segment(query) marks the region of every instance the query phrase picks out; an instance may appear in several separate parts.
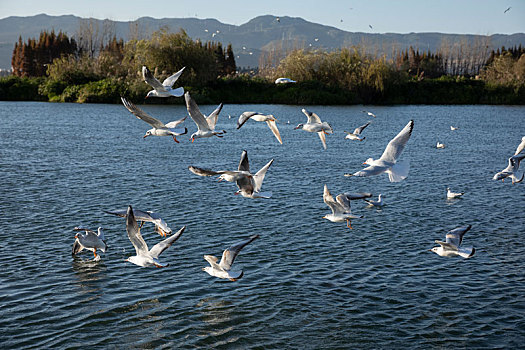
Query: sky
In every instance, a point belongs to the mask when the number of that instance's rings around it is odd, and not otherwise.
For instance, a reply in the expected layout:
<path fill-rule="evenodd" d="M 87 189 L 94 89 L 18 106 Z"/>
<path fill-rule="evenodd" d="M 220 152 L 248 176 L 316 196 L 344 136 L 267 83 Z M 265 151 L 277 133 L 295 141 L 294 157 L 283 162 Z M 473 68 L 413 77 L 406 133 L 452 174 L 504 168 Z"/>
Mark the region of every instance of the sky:
<path fill-rule="evenodd" d="M 74 1 L 70 0 L 25 0 L 21 1 L 7 0 L 0 0 L 0 18 L 12 16 L 30 16 L 42 13 L 50 15 L 72 15 L 122 21 L 132 21 L 144 16 L 159 18 L 214 18 L 224 23 L 238 25 L 242 24 L 259 15 L 267 15 L 300 17 L 308 21 L 331 26 L 351 32 L 399 33 L 422 32 L 432 32 L 489 35 L 502 34 L 525 33 L 525 0 L 352 0 L 347 1 L 335 0 L 271 0 L 257 1 L 235 0 L 165 0 L 161 1 L 105 0 Z M 504 13 L 508 6 L 512 8 Z"/>

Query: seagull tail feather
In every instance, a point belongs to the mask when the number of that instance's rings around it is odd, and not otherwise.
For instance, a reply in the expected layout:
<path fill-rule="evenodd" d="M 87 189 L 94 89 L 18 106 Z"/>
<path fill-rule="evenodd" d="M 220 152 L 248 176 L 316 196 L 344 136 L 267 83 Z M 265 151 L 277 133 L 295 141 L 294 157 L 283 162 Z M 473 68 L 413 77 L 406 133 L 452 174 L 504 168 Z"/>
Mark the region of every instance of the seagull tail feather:
<path fill-rule="evenodd" d="M 403 180 L 407 177 L 409 172 L 410 166 L 409 162 L 405 160 L 395 164 L 391 169 L 389 173 L 388 172 L 390 182 L 399 182 Z"/>

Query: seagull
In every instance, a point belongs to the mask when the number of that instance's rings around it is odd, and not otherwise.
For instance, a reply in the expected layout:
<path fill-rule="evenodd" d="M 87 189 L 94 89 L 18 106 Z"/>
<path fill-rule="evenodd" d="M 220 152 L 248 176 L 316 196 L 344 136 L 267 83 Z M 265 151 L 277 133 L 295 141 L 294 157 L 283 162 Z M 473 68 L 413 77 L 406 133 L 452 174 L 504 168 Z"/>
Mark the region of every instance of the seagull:
<path fill-rule="evenodd" d="M 351 223 L 351 219 L 362 218 L 364 217 L 351 214 L 350 202 L 348 198 L 344 194 L 340 194 L 336 197 L 336 201 L 330 193 L 326 185 L 324 187 L 323 199 L 324 203 L 330 207 L 333 212 L 322 217 L 332 222 L 342 222 L 346 221 L 348 228 L 352 229 Z"/>
<path fill-rule="evenodd" d="M 142 110 L 131 102 L 127 100 L 123 97 L 121 97 L 122 102 L 127 109 L 134 115 L 138 118 L 150 124 L 153 128 L 147 131 L 143 138 L 145 138 L 152 135 L 157 136 L 171 136 L 176 143 L 180 143 L 176 138 L 176 137 L 187 133 L 187 128 L 177 128 L 187 117 L 182 118 L 176 121 L 173 121 L 166 124 L 163 123 L 159 120 L 151 116 Z"/>
<path fill-rule="evenodd" d="M 516 150 L 514 155 L 517 155 L 521 153 L 525 148 L 525 136 L 523 136 L 521 142 L 518 146 Z"/>
<path fill-rule="evenodd" d="M 279 22 L 280 22 L 280 18 L 278 17 L 276 17 L 276 21 Z"/>
<path fill-rule="evenodd" d="M 202 270 L 206 272 L 210 275 L 216 277 L 224 279 L 228 279 L 231 281 L 236 281 L 243 277 L 243 271 L 230 271 L 236 257 L 244 247 L 259 237 L 259 235 L 254 235 L 249 238 L 231 246 L 227 249 L 223 251 L 222 257 L 219 263 L 217 263 L 218 259 L 217 257 L 210 255 L 204 255 L 204 259 L 212 266 L 202 268 Z"/>
<path fill-rule="evenodd" d="M 170 96 L 181 97 L 184 93 L 184 88 L 180 87 L 175 89 L 172 88 L 173 84 L 177 81 L 180 76 L 185 68 L 184 67 L 180 70 L 174 74 L 165 79 L 162 83 L 154 77 L 150 70 L 145 66 L 143 66 L 142 69 L 143 78 L 146 83 L 153 87 L 154 90 L 148 91 L 146 98 L 151 97 L 172 97 Z"/>
<path fill-rule="evenodd" d="M 371 112 L 364 110 L 362 112 L 366 113 L 366 114 L 375 118 L 377 116 Z"/>
<path fill-rule="evenodd" d="M 97 248 L 105 253 L 107 249 L 107 246 L 105 238 L 102 227 L 98 227 L 98 232 L 95 232 L 86 228 L 80 227 L 75 227 L 73 231 L 83 231 L 86 233 L 78 232 L 75 236 L 75 241 L 73 245 L 72 251 L 72 255 L 75 255 L 84 249 L 92 251 L 94 255 L 94 260 L 96 261 L 100 260 L 100 256 L 97 253 Z"/>
<path fill-rule="evenodd" d="M 226 133 L 226 130 L 219 131 L 215 131 L 215 127 L 218 119 L 218 116 L 221 110 L 223 105 L 222 103 L 206 118 L 200 111 L 198 106 L 194 100 L 190 96 L 189 92 L 185 92 L 185 97 L 188 113 L 197 126 L 198 127 L 198 131 L 192 134 L 190 139 L 193 143 L 196 138 L 206 138 L 215 136 L 223 138 L 222 134 Z"/>
<path fill-rule="evenodd" d="M 373 31 L 373 29 L 372 25 L 369 25 L 370 29 L 372 29 Z"/>
<path fill-rule="evenodd" d="M 158 259 L 159 255 L 173 244 L 183 233 L 186 227 L 185 225 L 176 233 L 172 236 L 158 243 L 149 249 L 140 232 L 137 222 L 135 218 L 133 209 L 132 210 L 131 204 L 128 208 L 126 218 L 126 228 L 128 236 L 136 251 L 136 256 L 130 256 L 126 261 L 142 267 L 152 267 L 154 266 L 160 268 L 169 266 L 169 264 L 162 264 Z"/>
<path fill-rule="evenodd" d="M 450 126 L 451 131 L 455 131 L 459 129 L 459 127 Z"/>
<path fill-rule="evenodd" d="M 389 176 L 390 182 L 399 182 L 403 180 L 408 176 L 409 168 L 409 164 L 407 161 L 401 162 L 397 162 L 397 160 L 403 151 L 411 135 L 415 121 L 410 120 L 406 126 L 400 131 L 396 137 L 389 142 L 381 157 L 377 160 L 370 158 L 363 163 L 369 165 L 368 167 L 353 174 L 345 174 L 345 176 L 356 176 L 365 177 L 380 174 L 386 172 Z"/>
<path fill-rule="evenodd" d="M 244 197 L 249 198 L 270 198 L 272 194 L 269 192 L 260 192 L 265 175 L 268 169 L 273 163 L 274 159 L 271 159 L 268 163 L 259 170 L 255 175 L 251 176 L 246 176 L 236 180 L 236 184 L 239 189 L 235 194 L 236 195 L 240 194 Z M 240 164 L 239 162 L 238 171 L 242 171 L 250 173 L 248 156 L 246 150 L 244 150 L 241 155 Z"/>
<path fill-rule="evenodd" d="M 371 122 L 370 121 L 365 124 L 355 129 L 352 133 L 345 131 L 346 134 L 345 139 L 346 139 L 362 141 L 367 137 L 362 137 L 360 136 L 363 131 Z"/>
<path fill-rule="evenodd" d="M 436 148 L 440 149 L 444 149 L 445 148 L 445 144 L 441 143 L 438 141 L 436 147 Z"/>
<path fill-rule="evenodd" d="M 158 213 L 151 211 L 145 211 L 137 209 L 134 209 L 133 212 L 135 219 L 141 222 L 140 228 L 142 228 L 144 222 L 151 222 L 155 224 L 155 231 L 164 237 L 171 234 L 172 230 L 160 216 Z M 125 218 L 127 215 L 127 211 L 126 209 L 123 210 L 104 211 L 105 213 Z"/>
<path fill-rule="evenodd" d="M 312 112 L 307 111 L 306 109 L 302 109 L 302 112 L 306 115 L 308 119 L 306 124 L 301 123 L 294 128 L 297 129 L 302 129 L 309 132 L 314 132 L 318 133 L 323 145 L 323 147 L 326 151 L 327 148 L 326 143 L 326 139 L 325 134 L 332 134 L 333 130 L 329 123 L 325 122 L 321 122 L 321 120 L 318 115 Z"/>
<path fill-rule="evenodd" d="M 447 186 L 447 199 L 450 199 L 459 198 L 464 195 L 464 192 L 452 192 Z"/>
<path fill-rule="evenodd" d="M 275 84 L 292 83 L 296 83 L 296 81 L 289 78 L 279 78 L 275 80 Z"/>
<path fill-rule="evenodd" d="M 384 206 L 384 203 L 382 198 L 383 196 L 384 195 L 380 194 L 379 193 L 377 201 L 375 200 L 364 199 L 368 204 L 369 206 L 380 207 Z"/>
<path fill-rule="evenodd" d="M 278 129 L 276 123 L 276 118 L 272 115 L 266 115 L 255 112 L 243 112 L 238 119 L 237 125 L 237 129 L 239 129 L 250 119 L 260 122 L 266 122 L 268 126 L 273 133 L 277 139 L 282 145 L 282 140 Z"/>
<path fill-rule="evenodd" d="M 525 154 L 520 154 L 512 156 L 508 160 L 508 166 L 504 169 L 494 175 L 493 180 L 499 180 L 501 179 L 503 183 L 505 178 L 510 177 L 512 181 L 512 184 L 518 183 L 523 181 L 525 174 L 519 171 L 520 162 L 525 158 Z"/>
<path fill-rule="evenodd" d="M 447 232 L 446 237 L 446 241 L 444 242 L 437 240 L 434 242 L 440 245 L 439 247 L 435 247 L 429 250 L 441 256 L 450 257 L 456 256 L 460 256 L 464 258 L 468 258 L 472 257 L 475 253 L 475 248 L 471 247 L 466 248 L 460 247 L 464 234 L 471 229 L 471 224 L 466 226 L 460 227 Z"/>
<path fill-rule="evenodd" d="M 511 7 L 509 7 L 503 12 L 505 13 L 509 11 L 510 11 Z"/>

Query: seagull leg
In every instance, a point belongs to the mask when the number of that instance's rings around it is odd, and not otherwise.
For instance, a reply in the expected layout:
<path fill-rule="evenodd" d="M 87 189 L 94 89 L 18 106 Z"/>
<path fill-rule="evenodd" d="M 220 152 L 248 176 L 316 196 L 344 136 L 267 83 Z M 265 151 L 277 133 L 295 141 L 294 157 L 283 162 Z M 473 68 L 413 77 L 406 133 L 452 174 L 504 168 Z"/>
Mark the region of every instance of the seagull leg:
<path fill-rule="evenodd" d="M 97 257 L 96 250 L 96 249 L 95 247 L 93 252 L 95 259 Z"/>
<path fill-rule="evenodd" d="M 181 143 L 176 139 L 175 135 L 172 135 L 173 139 L 176 143 Z"/>
<path fill-rule="evenodd" d="M 141 224 L 139 228 L 140 229 L 143 227 L 144 223 L 144 221 L 141 221 Z"/>
<path fill-rule="evenodd" d="M 351 225 L 351 222 L 348 218 L 347 221 L 347 227 L 351 229 L 353 229 Z"/>

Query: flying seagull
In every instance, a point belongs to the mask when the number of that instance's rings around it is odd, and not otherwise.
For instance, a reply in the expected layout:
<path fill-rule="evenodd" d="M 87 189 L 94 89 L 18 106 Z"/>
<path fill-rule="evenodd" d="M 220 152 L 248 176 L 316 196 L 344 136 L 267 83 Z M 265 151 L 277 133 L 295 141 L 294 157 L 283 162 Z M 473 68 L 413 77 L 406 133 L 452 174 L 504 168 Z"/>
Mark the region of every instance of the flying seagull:
<path fill-rule="evenodd" d="M 503 183 L 505 178 L 510 177 L 512 181 L 512 184 L 522 182 L 525 176 L 524 172 L 519 171 L 520 162 L 525 158 L 525 154 L 519 154 L 513 156 L 508 159 L 508 166 L 504 169 L 494 175 L 493 180 L 502 180 Z"/>
<path fill-rule="evenodd" d="M 282 140 L 278 129 L 276 123 L 276 118 L 272 115 L 265 115 L 260 113 L 254 112 L 243 112 L 238 119 L 237 125 L 237 129 L 239 129 L 250 119 L 260 122 L 266 122 L 268 126 L 272 132 L 279 142 L 282 145 Z"/>
<path fill-rule="evenodd" d="M 365 140 L 366 137 L 361 137 L 361 134 L 363 131 L 371 122 L 370 121 L 365 124 L 355 129 L 352 133 L 345 131 L 346 134 L 345 139 L 356 140 L 361 141 Z"/>
<path fill-rule="evenodd" d="M 198 131 L 192 134 L 190 139 L 193 143 L 196 138 L 206 138 L 214 136 L 224 137 L 221 135 L 227 132 L 225 130 L 219 131 L 215 131 L 215 127 L 218 119 L 218 117 L 223 105 L 222 103 L 207 117 L 202 114 L 198 106 L 187 91 L 185 94 L 185 99 L 188 112 L 190 116 L 197 126 L 198 127 Z"/>
<path fill-rule="evenodd" d="M 153 128 L 147 131 L 143 138 L 153 135 L 154 136 L 171 136 L 175 142 L 180 143 L 176 138 L 176 136 L 182 135 L 187 133 L 187 128 L 176 128 L 183 123 L 186 117 L 179 119 L 179 120 L 170 122 L 166 124 L 163 123 L 159 120 L 151 116 L 142 110 L 131 102 L 127 100 L 123 97 L 121 97 L 122 102 L 125 107 L 134 115 L 138 118 L 150 124 Z"/>
<path fill-rule="evenodd" d="M 148 91 L 146 98 L 151 97 L 172 97 L 170 96 L 181 97 L 184 93 L 184 88 L 180 87 L 175 89 L 172 88 L 173 84 L 177 81 L 180 76 L 185 68 L 184 67 L 180 70 L 174 74 L 165 79 L 162 83 L 154 77 L 150 70 L 145 66 L 143 66 L 142 69 L 143 78 L 146 83 L 153 87 L 154 90 Z"/>
<path fill-rule="evenodd" d="M 324 187 L 323 200 L 325 204 L 329 206 L 333 213 L 326 215 L 322 217 L 332 222 L 342 222 L 346 221 L 348 228 L 352 229 L 351 223 L 351 219 L 360 218 L 364 217 L 351 214 L 350 202 L 348 198 L 343 194 L 338 195 L 335 200 L 329 191 L 326 185 Z"/>
<path fill-rule="evenodd" d="M 511 7 L 509 7 L 503 12 L 505 13 L 511 10 Z"/>
<path fill-rule="evenodd" d="M 96 254 L 98 249 L 105 253 L 107 249 L 107 246 L 102 227 L 98 227 L 98 232 L 95 232 L 86 228 L 80 227 L 75 227 L 73 231 L 80 231 L 75 236 L 75 241 L 73 245 L 72 251 L 72 255 L 75 255 L 84 249 L 92 251 L 94 255 L 94 260 L 96 261 L 100 260 L 100 256 Z"/>
<path fill-rule="evenodd" d="M 158 213 L 151 211 L 146 211 L 135 209 L 133 211 L 135 219 L 141 222 L 140 227 L 141 229 L 145 221 L 146 222 L 151 222 L 155 224 L 155 231 L 161 235 L 161 236 L 166 237 L 172 233 L 172 230 L 160 216 Z M 121 217 L 127 217 L 127 209 L 120 210 L 104 211 L 105 213 Z"/>
<path fill-rule="evenodd" d="M 456 256 L 460 256 L 464 258 L 468 258 L 472 257 L 475 253 L 475 248 L 471 247 L 466 248 L 460 247 L 464 234 L 471 229 L 471 224 L 466 226 L 460 227 L 447 232 L 445 242 L 443 242 L 438 240 L 434 241 L 441 246 L 435 247 L 429 250 L 441 256 L 450 257 Z"/>
<path fill-rule="evenodd" d="M 130 204 L 127 211 L 126 222 L 126 228 L 128 236 L 136 251 L 136 256 L 130 256 L 126 261 L 142 267 L 156 267 L 160 268 L 169 266 L 169 264 L 162 264 L 158 259 L 158 258 L 162 252 L 171 246 L 183 233 L 186 227 L 185 225 L 176 233 L 172 236 L 158 243 L 149 249 L 141 234 L 131 206 Z"/>
<path fill-rule="evenodd" d="M 243 277 L 243 271 L 230 271 L 236 257 L 244 247 L 259 237 L 259 235 L 254 235 L 249 238 L 231 246 L 223 252 L 222 257 L 218 264 L 218 258 L 212 255 L 204 255 L 204 259 L 212 266 L 202 268 L 202 270 L 206 272 L 210 275 L 216 277 L 224 279 L 228 279 L 231 281 L 236 281 Z"/>
<path fill-rule="evenodd" d="M 325 134 L 332 134 L 333 130 L 329 123 L 321 121 L 320 117 L 316 114 L 312 112 L 307 111 L 306 109 L 302 109 L 302 112 L 306 115 L 308 119 L 306 124 L 301 123 L 296 126 L 295 129 L 302 129 L 309 132 L 314 132 L 318 134 L 325 150 L 327 149 L 326 143 L 326 139 Z"/>
<path fill-rule="evenodd" d="M 363 163 L 370 166 L 353 174 L 345 174 L 345 176 L 353 176 L 366 177 L 374 175 L 378 175 L 386 172 L 389 176 L 389 180 L 392 182 L 398 182 L 403 180 L 408 176 L 409 168 L 409 162 L 399 162 L 397 161 L 410 137 L 414 126 L 414 121 L 410 120 L 408 124 L 400 131 L 396 137 L 389 142 L 381 157 L 377 160 L 369 158 Z"/>

